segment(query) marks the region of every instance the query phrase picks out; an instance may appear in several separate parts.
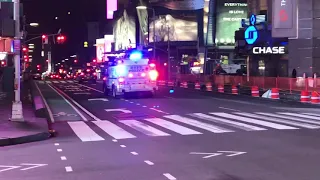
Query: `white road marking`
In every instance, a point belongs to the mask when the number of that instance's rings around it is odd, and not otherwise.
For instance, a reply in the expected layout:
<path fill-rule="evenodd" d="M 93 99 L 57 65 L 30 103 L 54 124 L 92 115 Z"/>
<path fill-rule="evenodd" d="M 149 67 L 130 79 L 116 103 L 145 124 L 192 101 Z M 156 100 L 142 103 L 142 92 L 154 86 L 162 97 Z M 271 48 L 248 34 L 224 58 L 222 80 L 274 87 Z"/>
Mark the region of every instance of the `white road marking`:
<path fill-rule="evenodd" d="M 277 113 L 280 114 L 292 116 L 303 118 L 311 119 L 316 120 L 320 120 L 320 118 L 318 117 L 316 117 L 308 115 L 301 114 L 291 113 L 285 113 L 279 112 L 281 113 Z"/>
<path fill-rule="evenodd" d="M 139 121 L 133 120 L 122 120 L 120 122 L 132 128 L 149 136 L 170 136 L 170 134 L 168 134 L 155 128 L 143 123 Z"/>
<path fill-rule="evenodd" d="M 145 108 L 148 106 L 141 106 Z"/>
<path fill-rule="evenodd" d="M 135 102 L 131 102 L 129 103 L 133 103 Z"/>
<path fill-rule="evenodd" d="M 267 130 L 267 129 L 255 126 L 254 126 L 247 124 L 239 122 L 237 122 L 225 119 L 212 116 L 201 113 L 193 113 L 192 116 L 199 117 L 199 118 L 213 122 L 224 124 L 241 129 L 248 131 L 256 131 Z"/>
<path fill-rule="evenodd" d="M 126 100 L 124 101 L 128 101 L 130 100 Z"/>
<path fill-rule="evenodd" d="M 57 149 L 57 152 L 62 152 L 62 149 Z"/>
<path fill-rule="evenodd" d="M 111 140 L 114 142 L 117 142 L 117 140 L 115 139 Z"/>
<path fill-rule="evenodd" d="M 320 117 L 320 114 L 310 113 L 301 113 L 307 115 L 316 116 Z"/>
<path fill-rule="evenodd" d="M 119 111 L 125 113 L 132 113 L 132 111 L 124 109 L 125 108 L 121 108 L 117 109 L 105 109 L 106 112 L 114 112 Z"/>
<path fill-rule="evenodd" d="M 36 168 L 48 165 L 49 164 L 36 164 L 26 163 L 22 163 L 19 165 L 30 166 L 30 167 L 21 169 L 19 169 L 23 171 Z"/>
<path fill-rule="evenodd" d="M 53 82 L 49 81 L 44 81 L 48 84 L 51 84 Z"/>
<path fill-rule="evenodd" d="M 14 169 L 22 167 L 20 166 L 6 166 L 0 165 L 0 168 L 4 168 L 6 169 L 1 169 L 0 172 L 2 172 Z"/>
<path fill-rule="evenodd" d="M 62 83 L 67 83 L 64 81 L 59 81 Z"/>
<path fill-rule="evenodd" d="M 259 125 L 276 129 L 281 129 L 279 130 L 286 129 L 299 129 L 297 128 L 280 124 L 270 122 L 259 120 L 257 120 L 250 118 L 234 115 L 225 113 L 209 113 L 213 115 L 222 117 L 236 120 L 245 122 Z"/>
<path fill-rule="evenodd" d="M 103 130 L 105 132 L 116 139 L 122 139 L 135 138 L 137 137 L 128 132 L 116 125 L 108 121 L 93 121 L 93 123 Z"/>
<path fill-rule="evenodd" d="M 74 110 L 84 121 L 88 121 L 86 117 L 72 104 L 62 95 L 64 93 L 61 91 L 59 92 L 54 88 L 50 85 L 48 85 L 49 87 L 55 91 L 58 95 L 64 99 L 64 101 L 72 107 L 73 110 L 74 108 Z M 65 93 L 64 95 L 66 95 Z"/>
<path fill-rule="evenodd" d="M 54 83 L 60 83 L 57 81 L 51 81 Z"/>
<path fill-rule="evenodd" d="M 145 160 L 144 162 L 149 165 L 154 165 L 154 163 L 148 160 Z"/>
<path fill-rule="evenodd" d="M 170 113 L 168 113 L 154 108 L 150 108 L 150 109 L 161 113 L 168 114 Z"/>
<path fill-rule="evenodd" d="M 83 111 L 87 114 L 92 118 L 97 121 L 101 121 L 100 119 L 87 110 L 78 103 L 65 93 L 63 91 L 59 90 L 61 94 L 62 94 L 69 99 L 77 106 Z"/>
<path fill-rule="evenodd" d="M 79 84 L 79 86 L 85 87 L 92 90 L 97 92 L 104 93 L 104 92 L 91 87 L 85 85 Z"/>
<path fill-rule="evenodd" d="M 123 147 L 127 147 L 124 145 L 120 145 L 120 147 L 125 148 Z"/>
<path fill-rule="evenodd" d="M 66 166 L 68 167 L 65 167 L 66 172 L 72 172 L 73 170 L 71 166 Z"/>
<path fill-rule="evenodd" d="M 137 152 L 131 152 L 131 154 L 135 155 L 139 155 L 138 154 Z"/>
<path fill-rule="evenodd" d="M 168 173 L 165 173 L 163 174 L 167 179 L 172 180 L 177 180 L 175 177 Z"/>
<path fill-rule="evenodd" d="M 140 104 L 139 103 L 135 104 L 139 106 Z"/>
<path fill-rule="evenodd" d="M 228 110 L 240 112 L 240 110 L 232 109 L 230 108 L 220 107 L 218 108 Z"/>
<path fill-rule="evenodd" d="M 55 146 L 59 146 L 59 143 L 54 143 Z"/>
<path fill-rule="evenodd" d="M 234 131 L 220 127 L 207 123 L 201 122 L 197 120 L 185 117 L 184 117 L 177 115 L 169 115 L 167 116 L 163 116 L 166 118 L 177 121 L 183 123 L 199 128 L 215 133 L 221 133 L 230 132 L 234 132 Z"/>
<path fill-rule="evenodd" d="M 68 122 L 68 123 L 71 128 L 75 133 L 83 142 L 94 141 L 103 141 L 104 139 L 96 133 L 84 122 L 78 121 L 80 122 Z"/>
<path fill-rule="evenodd" d="M 39 81 L 38 80 L 39 84 L 44 84 L 44 81 Z"/>
<path fill-rule="evenodd" d="M 182 135 L 188 135 L 199 134 L 203 134 L 199 132 L 188 128 L 171 122 L 163 119 L 157 118 L 147 118 L 149 119 L 144 119 L 147 121 L 162 127 L 170 130 Z"/>
<path fill-rule="evenodd" d="M 72 83 L 74 83 L 74 81 L 69 81 L 71 80 L 67 81 L 67 82 Z"/>
<path fill-rule="evenodd" d="M 240 115 L 249 117 L 254 118 L 260 119 L 268 121 L 278 122 L 291 125 L 296 126 L 312 129 L 316 129 L 320 128 L 320 126 L 318 126 L 310 124 L 300 122 L 292 121 L 276 118 L 263 116 L 261 115 L 252 114 L 248 113 L 236 113 L 234 114 L 238 114 Z"/>
<path fill-rule="evenodd" d="M 293 121 L 297 121 L 309 123 L 320 125 L 320 122 L 319 121 L 309 120 L 299 118 L 286 116 L 284 115 L 269 113 L 256 112 L 256 114 L 264 115 L 278 118 L 287 119 Z"/>
<path fill-rule="evenodd" d="M 61 160 L 66 160 L 68 159 L 64 156 L 61 156 Z"/>

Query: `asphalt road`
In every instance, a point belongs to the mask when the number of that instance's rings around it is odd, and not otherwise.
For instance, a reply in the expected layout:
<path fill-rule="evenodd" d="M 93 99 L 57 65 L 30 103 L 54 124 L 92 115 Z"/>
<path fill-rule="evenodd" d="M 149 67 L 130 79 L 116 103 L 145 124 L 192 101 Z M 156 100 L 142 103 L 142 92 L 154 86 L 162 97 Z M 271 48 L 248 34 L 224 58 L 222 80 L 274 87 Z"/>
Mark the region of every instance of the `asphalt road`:
<path fill-rule="evenodd" d="M 5 155 L 0 157 L 0 179 L 20 179 L 41 180 L 45 179 L 108 180 L 211 180 L 318 180 L 320 176 L 319 166 L 320 152 L 320 112 L 319 108 L 297 104 L 288 104 L 245 97 L 215 94 L 176 89 L 174 93 L 169 93 L 169 88 L 161 88 L 155 98 L 132 96 L 122 99 L 116 99 L 103 95 L 101 84 L 92 84 L 80 85 L 76 83 L 60 82 L 38 82 L 39 87 L 46 99 L 54 116 L 54 127 L 58 132 L 58 136 L 47 141 L 9 147 L 0 148 L 0 153 Z M 28 163 L 28 167 L 40 166 L 25 170 Z"/>

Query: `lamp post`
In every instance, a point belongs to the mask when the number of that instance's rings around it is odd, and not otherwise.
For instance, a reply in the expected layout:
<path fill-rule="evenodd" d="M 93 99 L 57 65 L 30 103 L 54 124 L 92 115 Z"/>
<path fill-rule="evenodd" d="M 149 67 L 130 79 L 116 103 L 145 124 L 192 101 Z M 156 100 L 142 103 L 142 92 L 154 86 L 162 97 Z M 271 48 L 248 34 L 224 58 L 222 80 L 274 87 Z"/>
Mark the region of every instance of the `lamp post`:
<path fill-rule="evenodd" d="M 156 25 L 155 21 L 156 19 L 155 12 L 154 8 L 152 8 L 145 6 L 137 6 L 136 9 L 143 9 L 147 10 L 148 9 L 152 10 L 153 15 L 152 20 L 153 18 L 153 58 L 155 61 L 156 57 L 156 47 L 155 43 L 156 39 L 156 32 L 155 27 L 156 29 L 155 25 Z"/>

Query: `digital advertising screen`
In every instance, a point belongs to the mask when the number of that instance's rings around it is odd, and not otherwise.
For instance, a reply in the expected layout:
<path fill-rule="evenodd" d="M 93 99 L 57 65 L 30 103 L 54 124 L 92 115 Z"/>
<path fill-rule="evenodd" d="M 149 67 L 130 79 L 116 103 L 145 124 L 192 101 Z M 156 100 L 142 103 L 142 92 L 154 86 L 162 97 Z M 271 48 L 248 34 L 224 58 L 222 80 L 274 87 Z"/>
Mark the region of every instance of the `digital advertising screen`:
<path fill-rule="evenodd" d="M 116 51 L 121 50 L 125 50 L 129 48 L 129 47 L 134 48 L 136 47 L 136 29 L 135 20 L 134 18 L 129 16 L 126 11 L 124 11 L 123 16 L 117 20 L 113 28 L 114 41 L 115 45 L 115 49 Z"/>
<path fill-rule="evenodd" d="M 217 3 L 216 9 L 217 13 L 216 26 L 216 37 L 215 41 L 218 47 L 219 46 L 234 46 L 235 41 L 234 37 L 235 33 L 241 26 L 241 20 L 243 19 L 247 19 L 247 5 L 246 1 L 232 0 L 218 0 Z"/>
<path fill-rule="evenodd" d="M 192 16 L 172 15 L 162 15 L 157 17 L 156 21 L 151 21 L 149 27 L 149 42 L 154 42 L 154 22 L 155 24 L 155 36 L 156 34 L 155 41 L 158 42 L 163 42 L 168 41 L 168 36 L 170 41 L 197 41 L 197 25 L 196 16 Z"/>

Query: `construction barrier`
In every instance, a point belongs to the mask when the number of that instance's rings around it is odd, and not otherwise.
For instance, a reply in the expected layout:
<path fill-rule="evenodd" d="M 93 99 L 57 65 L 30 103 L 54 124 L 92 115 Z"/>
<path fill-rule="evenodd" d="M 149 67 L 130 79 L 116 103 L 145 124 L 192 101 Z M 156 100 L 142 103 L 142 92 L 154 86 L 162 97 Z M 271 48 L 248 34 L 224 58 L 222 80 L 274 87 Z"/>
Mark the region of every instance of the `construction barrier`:
<path fill-rule="evenodd" d="M 158 81 L 158 84 L 162 86 L 163 86 L 167 83 L 166 82 L 161 80 L 162 81 Z"/>
<path fill-rule="evenodd" d="M 309 92 L 304 90 L 305 91 L 301 91 L 300 101 L 303 103 L 307 103 L 311 101 L 310 100 Z"/>
<path fill-rule="evenodd" d="M 188 88 L 188 83 L 187 82 L 183 82 L 182 85 L 183 88 Z"/>
<path fill-rule="evenodd" d="M 201 88 L 201 87 L 200 83 L 196 82 L 195 84 L 195 88 L 196 90 L 200 90 Z"/>
<path fill-rule="evenodd" d="M 272 88 L 271 91 L 271 99 L 280 99 L 279 96 L 279 89 L 277 88 Z"/>
<path fill-rule="evenodd" d="M 211 93 L 212 89 L 212 85 L 209 81 L 207 84 L 206 82 L 206 91 L 210 91 Z"/>
<path fill-rule="evenodd" d="M 220 93 L 224 93 L 224 86 L 222 85 L 218 85 L 218 92 Z"/>
<path fill-rule="evenodd" d="M 234 85 L 232 85 L 232 94 L 234 95 L 238 95 L 238 88 Z"/>
<path fill-rule="evenodd" d="M 174 82 L 173 81 L 169 81 L 168 84 L 169 87 L 173 87 L 174 86 Z"/>
<path fill-rule="evenodd" d="M 314 104 L 320 104 L 320 96 L 318 92 L 314 91 L 313 91 L 311 95 L 311 103 Z"/>
<path fill-rule="evenodd" d="M 252 86 L 251 89 L 251 93 L 252 97 L 259 97 L 259 90 L 258 86 Z"/>

